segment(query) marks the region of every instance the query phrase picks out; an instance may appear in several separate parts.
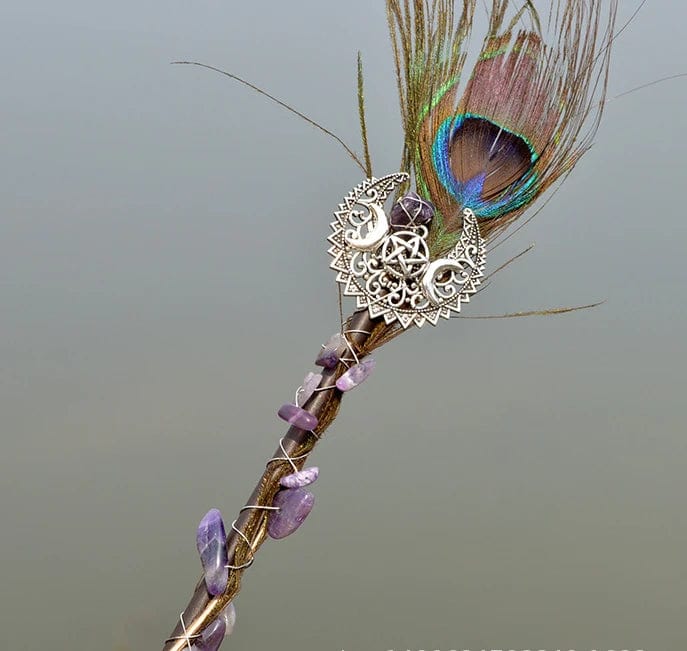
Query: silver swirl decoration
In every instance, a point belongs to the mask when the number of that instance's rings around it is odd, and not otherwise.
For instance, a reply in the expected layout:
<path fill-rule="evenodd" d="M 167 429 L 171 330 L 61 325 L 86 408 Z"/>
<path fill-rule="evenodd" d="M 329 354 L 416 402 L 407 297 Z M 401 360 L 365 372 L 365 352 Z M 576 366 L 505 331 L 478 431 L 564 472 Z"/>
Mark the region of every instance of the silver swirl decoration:
<path fill-rule="evenodd" d="M 428 322 L 435 326 L 440 318 L 447 318 L 460 311 L 461 304 L 468 301 L 481 282 L 485 265 L 485 244 L 479 233 L 478 223 L 473 211 L 464 210 L 463 228 L 459 241 L 446 257 L 432 260 L 427 242 L 428 229 L 422 225 L 392 226 L 383 206 L 390 195 L 409 178 L 404 172 L 366 180 L 351 191 L 339 206 L 331 225 L 333 232 L 328 239 L 331 244 L 329 251 L 334 259 L 330 266 L 337 272 L 337 281 L 342 285 L 344 294 L 356 298 L 358 308 L 367 308 L 372 318 L 383 317 L 388 324 L 397 321 L 405 328 L 412 325 L 421 326 Z"/>

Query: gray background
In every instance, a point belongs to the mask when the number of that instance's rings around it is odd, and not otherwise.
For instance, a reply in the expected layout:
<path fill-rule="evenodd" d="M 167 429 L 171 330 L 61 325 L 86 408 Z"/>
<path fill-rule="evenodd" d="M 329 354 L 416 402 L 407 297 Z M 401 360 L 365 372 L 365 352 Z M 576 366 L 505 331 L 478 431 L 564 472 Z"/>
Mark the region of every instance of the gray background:
<path fill-rule="evenodd" d="M 283 431 L 273 412 L 293 394 L 320 344 L 337 328 L 336 294 L 324 243 L 332 210 L 362 175 L 335 143 L 258 96 L 209 71 L 167 65 L 174 59 L 192 58 L 234 70 L 320 120 L 357 147 L 354 64 L 358 47 L 366 54 L 371 141 L 377 173 L 397 170 L 400 149 L 397 103 L 382 1 L 313 2 L 10 2 L 0 9 L 0 409 L 2 428 L 0 463 L 0 628 L 5 649 L 156 649 L 167 635 L 199 574 L 193 531 L 207 508 L 219 506 L 231 522 Z M 239 621 L 228 648 L 309 650 L 526 648 L 683 650 L 687 644 L 685 355 L 683 163 L 687 80 L 677 80 L 610 102 L 594 148 L 540 215 L 489 260 L 491 267 L 534 241 L 538 246 L 468 307 L 472 316 L 607 300 L 599 309 L 561 317 L 485 321 L 463 320 L 408 334 L 379 352 L 377 374 L 349 398 L 314 462 L 321 467 L 316 509 L 297 536 L 264 547 L 237 601 Z M 682 3 L 651 2 L 617 43 L 610 94 L 687 69 L 687 42 L 673 36 L 687 17 Z"/>

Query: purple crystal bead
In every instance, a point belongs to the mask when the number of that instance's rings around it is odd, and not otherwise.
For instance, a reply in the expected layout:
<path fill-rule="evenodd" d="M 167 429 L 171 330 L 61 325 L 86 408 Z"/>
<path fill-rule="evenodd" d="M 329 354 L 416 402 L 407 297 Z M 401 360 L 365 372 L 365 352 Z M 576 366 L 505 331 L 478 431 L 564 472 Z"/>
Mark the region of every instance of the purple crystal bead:
<path fill-rule="evenodd" d="M 305 377 L 301 386 L 301 388 L 298 394 L 298 406 L 302 407 L 311 397 L 322 382 L 322 375 L 310 372 Z"/>
<path fill-rule="evenodd" d="M 283 477 L 280 480 L 280 485 L 286 488 L 302 488 L 315 482 L 319 475 L 319 467 L 310 467 Z"/>
<path fill-rule="evenodd" d="M 331 369 L 336 367 L 348 346 L 345 339 L 342 334 L 337 333 L 331 336 L 323 347 L 315 361 L 316 365 Z"/>
<path fill-rule="evenodd" d="M 308 431 L 313 430 L 317 427 L 318 419 L 313 415 L 294 404 L 286 403 L 278 411 L 278 416 L 291 425 L 300 429 Z"/>
<path fill-rule="evenodd" d="M 226 539 L 224 524 L 219 510 L 211 509 L 203 518 L 198 526 L 196 538 L 197 547 L 203 568 L 206 587 L 209 594 L 215 596 L 223 594 L 227 587 L 228 577 Z"/>
<path fill-rule="evenodd" d="M 393 227 L 415 227 L 429 224 L 433 218 L 435 211 L 435 207 L 431 202 L 427 201 L 414 192 L 410 192 L 399 200 L 392 208 L 390 214 L 390 221 Z"/>
<path fill-rule="evenodd" d="M 268 535 L 274 539 L 282 539 L 294 533 L 301 525 L 312 509 L 314 504 L 314 495 L 302 488 L 282 490 L 276 494 L 272 506 L 279 507 L 280 511 L 272 511 L 269 516 L 268 523 Z"/>
<path fill-rule="evenodd" d="M 340 377 L 336 380 L 336 387 L 343 392 L 348 391 L 356 387 L 366 380 L 371 375 L 376 365 L 374 358 L 368 357 L 358 364 L 353 366 L 349 369 Z"/>
<path fill-rule="evenodd" d="M 204 630 L 200 638 L 195 641 L 191 649 L 198 651 L 217 651 L 226 636 L 226 620 L 221 616 Z"/>

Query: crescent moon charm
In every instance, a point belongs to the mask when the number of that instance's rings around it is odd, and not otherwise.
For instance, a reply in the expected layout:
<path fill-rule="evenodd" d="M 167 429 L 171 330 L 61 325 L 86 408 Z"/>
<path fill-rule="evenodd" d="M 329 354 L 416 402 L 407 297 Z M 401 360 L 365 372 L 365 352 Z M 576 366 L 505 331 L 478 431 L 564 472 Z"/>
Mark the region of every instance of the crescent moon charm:
<path fill-rule="evenodd" d="M 422 285 L 427 295 L 434 305 L 439 306 L 444 299 L 440 297 L 437 290 L 436 281 L 445 274 L 450 273 L 459 278 L 465 273 L 465 266 L 457 261 L 446 258 L 436 260 L 429 265 L 422 279 Z"/>
<path fill-rule="evenodd" d="M 360 198 L 359 203 L 369 208 L 372 226 L 364 237 L 360 233 L 357 229 L 349 229 L 345 234 L 345 240 L 348 245 L 356 249 L 363 251 L 370 251 L 375 249 L 383 240 L 387 236 L 389 229 L 389 222 L 385 212 L 383 206 L 373 200 L 369 202 Z"/>
<path fill-rule="evenodd" d="M 337 282 L 342 286 L 344 295 L 355 297 L 358 308 L 367 309 L 371 318 L 383 318 L 387 324 L 398 322 L 404 329 L 414 325 L 420 327 L 426 323 L 436 325 L 440 318 L 450 318 L 476 291 L 483 276 L 485 264 L 485 244 L 480 235 L 477 219 L 471 209 L 464 210 L 463 229 L 457 245 L 444 257 L 432 261 L 428 240 L 434 207 L 415 193 L 410 193 L 401 198 L 388 216 L 384 206 L 387 198 L 410 178 L 403 172 L 380 177 L 367 179 L 348 194 L 335 213 L 335 220 L 330 224 L 334 232 L 328 239 L 331 244 L 328 252 L 335 258 L 330 265 L 337 273 Z"/>

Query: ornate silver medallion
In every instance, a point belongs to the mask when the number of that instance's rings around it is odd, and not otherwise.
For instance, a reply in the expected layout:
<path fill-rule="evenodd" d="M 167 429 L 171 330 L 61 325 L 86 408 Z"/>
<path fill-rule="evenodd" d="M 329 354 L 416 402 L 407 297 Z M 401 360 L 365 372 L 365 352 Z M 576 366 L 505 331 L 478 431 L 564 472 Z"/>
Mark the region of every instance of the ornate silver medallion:
<path fill-rule="evenodd" d="M 432 206 L 415 195 L 409 199 L 415 204 L 395 204 L 396 219 L 387 216 L 383 206 L 390 194 L 409 177 L 404 173 L 396 173 L 379 178 L 367 179 L 351 191 L 340 205 L 331 226 L 334 232 L 328 239 L 332 245 L 328 252 L 335 258 L 330 266 L 337 271 L 337 280 L 343 287 L 344 295 L 356 297 L 358 308 L 367 308 L 372 318 L 383 317 L 388 324 L 397 321 L 405 328 L 413 324 L 421 327 L 427 322 L 436 325 L 440 317 L 449 318 L 454 313 L 460 312 L 461 306 L 476 291 L 484 274 L 485 260 L 485 244 L 480 235 L 476 217 L 470 209 L 464 209 L 463 228 L 459 241 L 446 257 L 432 260 L 427 242 L 429 216 L 425 213 Z"/>

